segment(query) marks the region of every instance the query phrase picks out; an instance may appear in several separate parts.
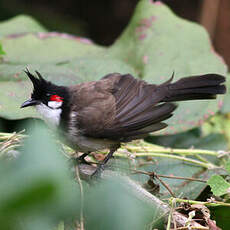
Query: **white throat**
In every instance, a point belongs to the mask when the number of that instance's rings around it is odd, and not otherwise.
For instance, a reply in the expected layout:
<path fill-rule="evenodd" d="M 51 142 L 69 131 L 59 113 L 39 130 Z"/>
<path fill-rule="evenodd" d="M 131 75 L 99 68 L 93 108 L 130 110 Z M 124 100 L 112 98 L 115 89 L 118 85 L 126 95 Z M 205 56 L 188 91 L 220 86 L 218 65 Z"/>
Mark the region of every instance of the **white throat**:
<path fill-rule="evenodd" d="M 48 124 L 55 128 L 59 125 L 60 121 L 60 118 L 62 110 L 60 107 L 61 105 L 58 101 L 59 105 L 60 106 L 55 105 L 51 107 L 53 108 L 48 107 L 51 105 L 48 106 L 42 103 L 36 106 L 37 111 L 41 114 L 44 119 Z"/>

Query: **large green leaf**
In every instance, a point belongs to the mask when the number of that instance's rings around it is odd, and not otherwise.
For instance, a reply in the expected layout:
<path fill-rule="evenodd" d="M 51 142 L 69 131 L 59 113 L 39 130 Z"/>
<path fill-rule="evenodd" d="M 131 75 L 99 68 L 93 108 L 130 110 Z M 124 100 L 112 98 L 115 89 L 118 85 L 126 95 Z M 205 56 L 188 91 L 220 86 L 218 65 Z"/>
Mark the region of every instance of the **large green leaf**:
<path fill-rule="evenodd" d="M 68 35 L 55 33 L 40 33 L 36 34 L 26 34 L 15 37 L 17 38 L 8 37 L 1 39 L 7 54 L 5 58 L 8 63 L 17 64 L 46 63 L 51 63 L 56 64 L 64 62 L 68 62 L 73 59 L 77 57 L 90 56 L 97 53 L 100 55 L 100 48 L 95 45 L 90 45 Z"/>
<path fill-rule="evenodd" d="M 100 47 L 85 39 L 65 34 L 49 33 L 26 34 L 18 36 L 7 36 L 2 38 L 2 42 L 6 55 L 4 58 L 4 63 L 0 65 L 0 79 L 6 81 L 0 92 L 0 116 L 12 119 L 34 116 L 34 112 L 30 109 L 26 109 L 22 111 L 17 110 L 21 103 L 26 99 L 25 94 L 29 95 L 32 90 L 25 87 L 26 93 L 19 92 L 20 88 L 18 83 L 26 78 L 22 71 L 27 65 L 32 70 L 38 69 L 46 78 L 60 84 L 68 85 L 85 81 L 96 80 L 100 79 L 103 75 L 113 72 L 130 73 L 137 77 L 140 77 L 151 83 L 160 83 L 170 78 L 171 74 L 175 71 L 175 79 L 196 74 L 201 74 L 213 72 L 222 74 L 226 74 L 226 66 L 218 55 L 214 52 L 207 34 L 202 27 L 194 23 L 189 22 L 174 15 L 169 8 L 159 2 L 155 3 L 145 0 L 139 2 L 134 15 L 128 27 L 117 41 L 110 47 Z M 217 101 L 185 102 L 181 103 L 174 116 L 169 121 L 171 128 L 165 131 L 168 133 L 178 132 L 198 125 L 208 116 L 215 113 L 218 110 Z M 13 89 L 17 99 L 5 98 L 9 89 Z M 1 34 L 1 23 L 0 25 L 0 35 Z"/>
<path fill-rule="evenodd" d="M 30 32 L 44 32 L 46 31 L 44 27 L 43 27 L 37 22 L 32 18 L 28 16 L 24 15 L 20 15 L 13 18 L 0 23 L 0 38 L 5 36 L 8 35 L 15 36 L 18 34 Z"/>

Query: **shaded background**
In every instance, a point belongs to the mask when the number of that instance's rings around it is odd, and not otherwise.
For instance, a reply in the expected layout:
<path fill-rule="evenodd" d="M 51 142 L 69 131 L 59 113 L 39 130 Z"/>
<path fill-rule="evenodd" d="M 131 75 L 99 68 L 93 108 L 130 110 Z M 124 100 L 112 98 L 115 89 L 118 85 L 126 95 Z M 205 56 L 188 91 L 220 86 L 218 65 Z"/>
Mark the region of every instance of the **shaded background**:
<path fill-rule="evenodd" d="M 48 30 L 53 31 L 67 32 L 70 33 L 91 38 L 96 43 L 102 45 L 111 45 L 114 41 L 122 32 L 128 23 L 138 2 L 138 0 L 59 0 L 0 0 L 0 20 L 5 20 L 10 18 L 19 14 L 27 14 L 32 16 L 44 25 Z M 186 0 L 164 0 L 163 2 L 170 6 L 171 9 L 178 15 L 189 20 L 197 22 L 206 27 L 213 41 L 214 46 L 217 52 L 222 55 L 229 66 L 230 66 L 230 0 L 194 0 L 190 1 Z"/>

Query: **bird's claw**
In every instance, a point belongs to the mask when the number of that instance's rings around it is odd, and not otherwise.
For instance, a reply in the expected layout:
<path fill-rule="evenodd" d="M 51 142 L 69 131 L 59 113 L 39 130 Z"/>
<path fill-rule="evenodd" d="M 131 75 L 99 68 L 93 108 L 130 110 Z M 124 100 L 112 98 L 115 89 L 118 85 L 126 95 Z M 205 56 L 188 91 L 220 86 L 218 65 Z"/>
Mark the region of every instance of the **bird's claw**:
<path fill-rule="evenodd" d="M 77 164 L 89 164 L 87 165 L 91 164 L 85 160 L 85 156 L 84 158 L 82 154 L 81 156 L 77 157 L 76 160 Z"/>
<path fill-rule="evenodd" d="M 104 164 L 99 164 L 96 169 L 91 176 L 91 179 L 96 180 L 94 179 L 98 180 L 96 179 L 101 179 L 101 176 L 103 171 L 105 167 L 104 168 Z"/>

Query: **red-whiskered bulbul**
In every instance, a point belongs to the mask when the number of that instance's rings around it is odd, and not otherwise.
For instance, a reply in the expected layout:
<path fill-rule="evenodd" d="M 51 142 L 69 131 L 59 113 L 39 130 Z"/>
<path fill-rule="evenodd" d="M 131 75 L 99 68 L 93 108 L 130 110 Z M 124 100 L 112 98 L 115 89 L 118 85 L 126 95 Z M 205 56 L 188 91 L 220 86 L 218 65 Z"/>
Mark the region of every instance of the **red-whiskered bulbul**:
<path fill-rule="evenodd" d="M 30 99 L 24 102 L 20 107 L 34 106 L 42 115 L 46 121 L 54 127 L 60 129 L 70 146 L 76 150 L 84 153 L 81 158 L 82 161 L 86 155 L 93 151 L 104 149 L 110 149 L 110 151 L 97 171 L 106 163 L 120 145 L 121 142 L 127 142 L 145 137 L 150 133 L 165 128 L 167 125 L 163 121 L 171 117 L 177 106 L 171 102 L 188 100 L 211 99 L 215 99 L 217 94 L 224 94 L 226 91 L 225 83 L 225 77 L 217 74 L 209 74 L 197 76 L 186 77 L 172 83 L 173 77 L 169 80 L 160 85 L 150 84 L 142 80 L 137 79 L 129 74 L 124 75 L 117 73 L 108 74 L 98 81 L 87 82 L 71 86 L 59 86 L 45 80 L 36 70 L 37 78 L 27 70 L 25 72 L 33 84 L 34 89 Z"/>

